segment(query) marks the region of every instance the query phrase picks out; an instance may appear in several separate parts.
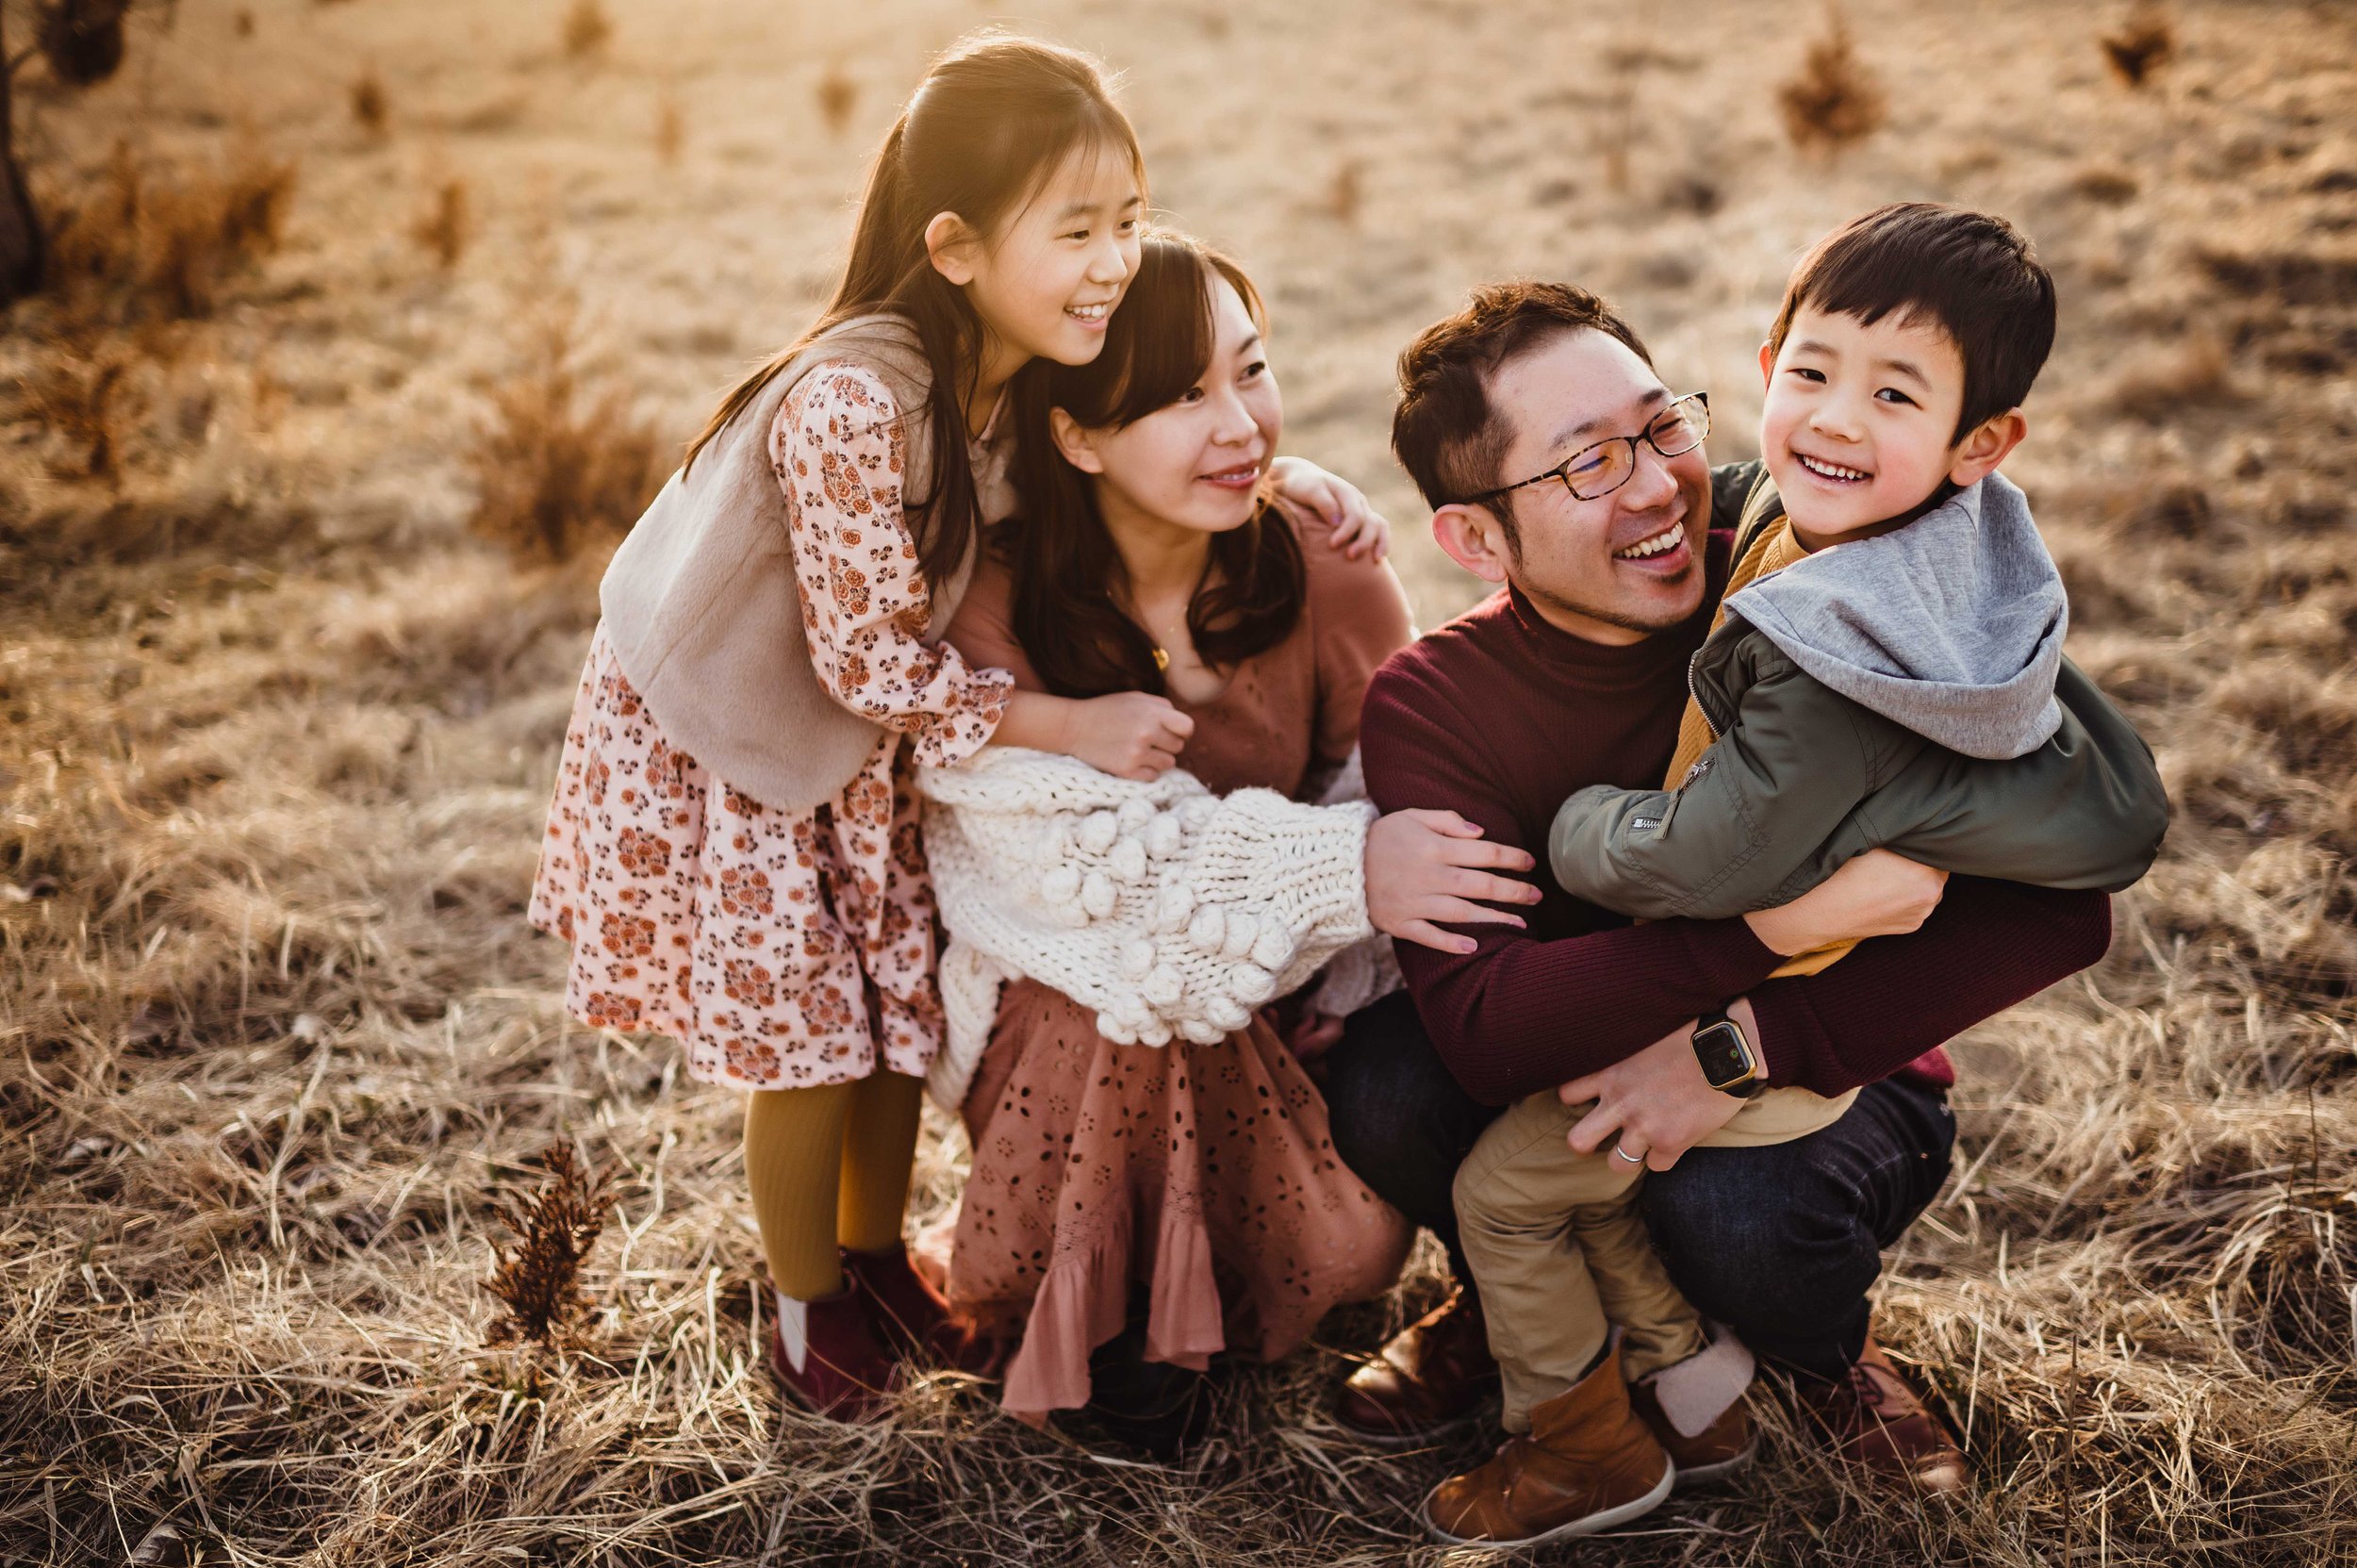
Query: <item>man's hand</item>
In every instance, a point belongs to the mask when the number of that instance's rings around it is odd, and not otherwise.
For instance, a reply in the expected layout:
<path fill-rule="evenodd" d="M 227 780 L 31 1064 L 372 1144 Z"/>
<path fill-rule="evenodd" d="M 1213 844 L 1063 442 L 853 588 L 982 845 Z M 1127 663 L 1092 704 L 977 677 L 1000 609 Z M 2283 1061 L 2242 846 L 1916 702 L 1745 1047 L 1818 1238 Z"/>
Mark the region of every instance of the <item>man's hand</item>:
<path fill-rule="evenodd" d="M 1690 1147 L 1729 1122 L 1747 1101 L 1708 1086 L 1691 1046 L 1691 1021 L 1616 1065 L 1562 1084 L 1558 1097 L 1567 1105 L 1593 1099 L 1596 1106 L 1571 1130 L 1567 1141 L 1575 1151 L 1588 1155 L 1616 1146 L 1655 1170 L 1668 1170 Z M 1727 1010 L 1759 1051 L 1757 1023 L 1747 998 L 1733 1002 Z"/>
<path fill-rule="evenodd" d="M 1498 870 L 1526 872 L 1535 868 L 1535 858 L 1519 848 L 1487 842 L 1479 826 L 1448 810 L 1405 809 L 1381 816 L 1369 829 L 1364 854 L 1364 883 L 1370 923 L 1384 933 L 1442 951 L 1466 955 L 1478 946 L 1475 938 L 1441 931 L 1440 924 L 1501 923 L 1522 928 L 1527 924 L 1521 916 L 1490 905 L 1537 903 L 1543 894 L 1535 883 L 1495 874 Z"/>

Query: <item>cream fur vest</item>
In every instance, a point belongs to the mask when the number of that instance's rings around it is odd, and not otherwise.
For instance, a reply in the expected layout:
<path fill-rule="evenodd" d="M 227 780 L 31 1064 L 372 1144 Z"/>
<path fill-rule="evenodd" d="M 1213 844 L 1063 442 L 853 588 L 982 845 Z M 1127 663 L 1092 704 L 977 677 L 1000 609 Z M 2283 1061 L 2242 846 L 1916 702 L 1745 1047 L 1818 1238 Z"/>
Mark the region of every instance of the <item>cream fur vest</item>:
<path fill-rule="evenodd" d="M 875 371 L 896 401 L 905 457 L 900 493 L 920 498 L 931 494 L 931 369 L 913 326 L 899 316 L 880 314 L 849 319 L 814 338 L 703 450 L 691 469 L 675 471 L 618 550 L 601 585 L 601 612 L 623 672 L 644 699 L 665 736 L 727 784 L 774 810 L 803 810 L 837 797 L 874 750 L 884 729 L 846 708 L 822 687 L 813 668 L 791 551 L 785 497 L 770 457 L 769 437 L 782 402 L 794 387 L 819 366 L 849 361 Z M 1013 510 L 1002 441 L 976 458 L 975 478 L 982 522 L 996 522 Z M 949 623 L 972 569 L 971 553 L 948 583 L 933 583 L 927 641 L 936 640 Z"/>

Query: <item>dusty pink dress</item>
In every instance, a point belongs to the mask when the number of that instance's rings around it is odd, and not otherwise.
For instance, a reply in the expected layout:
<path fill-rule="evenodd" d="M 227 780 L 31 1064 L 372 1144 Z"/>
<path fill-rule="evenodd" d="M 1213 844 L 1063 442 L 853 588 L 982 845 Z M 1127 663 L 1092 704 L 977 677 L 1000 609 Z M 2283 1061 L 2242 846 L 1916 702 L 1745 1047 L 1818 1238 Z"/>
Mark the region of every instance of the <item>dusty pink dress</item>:
<path fill-rule="evenodd" d="M 1028 1420 L 1088 1402 L 1090 1352 L 1124 1327 L 1132 1282 L 1146 1289 L 1149 1357 L 1197 1369 L 1226 1347 L 1274 1359 L 1299 1345 L 1333 1304 L 1380 1294 L 1395 1279 L 1410 1233 L 1403 1219 L 1356 1179 L 1332 1150 L 1324 1099 L 1271 1027 L 1261 1019 L 1216 1045 L 1120 1046 L 1100 1037 L 1089 1011 L 1036 982 L 1009 985 L 962 1113 L 974 1147 L 947 1275 L 952 1306 L 995 1331 L 1022 1341 L 1006 1372 L 1004 1405 Z M 1412 635 L 1406 598 L 1387 566 L 1345 559 L 1316 536 L 1304 540 L 1310 587 L 1304 617 L 1287 640 L 1242 666 L 1219 699 L 1185 708 L 1197 723 L 1179 763 L 1218 792 L 1257 784 L 1293 795 L 1346 757 L 1356 740 L 1361 694 L 1376 665 Z M 1003 568 L 984 564 L 948 635 L 968 662 L 1011 668 L 1020 689 L 1040 685 L 1008 626 L 1010 581 Z"/>
<path fill-rule="evenodd" d="M 602 628 L 593 638 L 566 739 L 529 910 L 531 923 L 571 944 L 567 1011 L 593 1027 L 660 1032 L 682 1040 L 692 1078 L 749 1089 L 796 1088 L 862 1079 L 878 1067 L 922 1076 L 938 1049 L 944 1026 L 936 983 L 935 909 L 910 775 L 915 763 L 953 765 L 983 746 L 1000 719 L 1011 679 L 919 640 L 931 603 L 899 505 L 903 451 L 894 401 L 873 371 L 849 365 L 818 368 L 784 397 L 769 438 L 784 497 L 813 669 L 835 698 L 886 729 L 859 772 L 831 802 L 799 811 L 771 809 L 729 785 L 672 744 L 621 670 Z M 981 471 L 1003 460 L 989 430 L 970 454 Z"/>

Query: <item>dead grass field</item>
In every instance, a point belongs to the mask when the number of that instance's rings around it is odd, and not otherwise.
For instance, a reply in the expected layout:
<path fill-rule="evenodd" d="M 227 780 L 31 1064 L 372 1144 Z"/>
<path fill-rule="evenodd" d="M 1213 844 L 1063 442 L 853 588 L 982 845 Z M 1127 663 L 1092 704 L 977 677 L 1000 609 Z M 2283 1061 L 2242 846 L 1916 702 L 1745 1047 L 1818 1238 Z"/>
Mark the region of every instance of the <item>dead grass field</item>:
<path fill-rule="evenodd" d="M 556 1008 L 557 952 L 521 921 L 538 826 L 594 603 L 595 554 L 535 565 L 473 534 L 484 421 L 524 408 L 593 513 L 689 434 L 736 367 L 795 333 L 830 282 L 861 162 L 929 51 L 990 16 L 976 5 L 216 0 L 138 24 L 122 74 L 87 94 L 20 75 L 19 131 L 36 186 L 113 259 L 10 317 L 0 350 L 0 1563 L 1434 1563 L 1409 1510 L 1460 1452 L 1383 1457 L 1344 1444 L 1323 1414 L 1327 1385 L 1434 1288 L 1427 1271 L 1284 1364 L 1236 1378 L 1217 1439 L 1179 1470 L 1110 1467 L 999 1418 L 986 1393 L 931 1380 L 889 1427 L 842 1430 L 780 1410 L 758 1354 L 766 1332 L 731 1097 L 685 1082 L 668 1048 L 571 1027 Z M 1162 207 L 1243 255 L 1272 296 L 1295 449 L 1362 481 L 1401 525 L 1401 565 L 1427 623 L 1468 602 L 1385 452 L 1392 355 L 1475 279 L 1519 271 L 1581 279 L 1624 302 L 1673 381 L 1714 391 L 1722 457 L 1747 455 L 1758 401 L 1751 356 L 1792 255 L 1849 212 L 1903 194 L 1989 205 L 2028 226 L 2059 276 L 2064 329 L 2019 467 L 2074 591 L 2074 652 L 2146 725 L 2181 807 L 2166 861 L 2119 908 L 2109 960 L 1967 1039 L 1958 1177 L 1891 1263 L 1883 1328 L 1967 1429 L 1980 1491 L 1935 1511 L 1857 1495 L 1787 1442 L 1734 1491 L 1674 1501 L 1632 1534 L 1549 1559 L 1640 1563 L 2321 1564 L 2357 1560 L 2357 14 L 2339 5 L 2179 4 L 2165 54 L 2134 44 L 2122 6 L 1851 0 L 1847 21 L 1888 118 L 1841 152 L 1795 153 L 1775 91 L 1825 25 L 1816 5 L 1715 0 L 1656 7 L 1541 0 L 1044 0 L 1011 18 L 1123 64 Z M 556 1136 L 618 1167 L 618 1209 L 587 1268 L 591 1348 L 561 1358 L 489 1343 L 492 1204 Z M 923 1208 L 949 1200 L 957 1150 L 937 1137 L 923 1155 Z M 561 375 L 546 334 L 572 303 Z"/>

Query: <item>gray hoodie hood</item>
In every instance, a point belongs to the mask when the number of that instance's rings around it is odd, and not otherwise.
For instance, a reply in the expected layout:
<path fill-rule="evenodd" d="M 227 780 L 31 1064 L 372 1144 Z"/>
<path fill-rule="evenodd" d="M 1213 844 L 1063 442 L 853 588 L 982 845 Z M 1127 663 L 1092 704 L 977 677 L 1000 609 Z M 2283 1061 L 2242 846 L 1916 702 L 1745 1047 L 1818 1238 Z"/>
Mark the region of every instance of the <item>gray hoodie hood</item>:
<path fill-rule="evenodd" d="M 2008 759 L 2035 751 L 2054 734 L 2062 718 L 2054 689 L 2069 617 L 2062 580 L 2036 528 L 2021 489 L 1992 473 L 1904 527 L 1879 536 L 1827 547 L 1729 597 L 1725 608 L 1755 628 L 1811 677 L 1842 695 L 1943 747 L 1974 758 Z"/>

